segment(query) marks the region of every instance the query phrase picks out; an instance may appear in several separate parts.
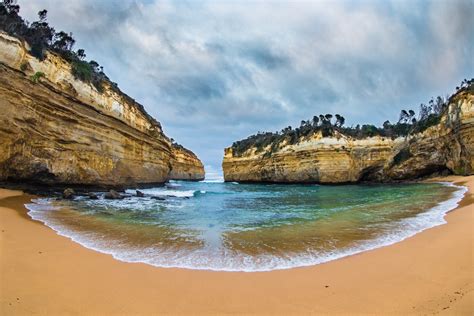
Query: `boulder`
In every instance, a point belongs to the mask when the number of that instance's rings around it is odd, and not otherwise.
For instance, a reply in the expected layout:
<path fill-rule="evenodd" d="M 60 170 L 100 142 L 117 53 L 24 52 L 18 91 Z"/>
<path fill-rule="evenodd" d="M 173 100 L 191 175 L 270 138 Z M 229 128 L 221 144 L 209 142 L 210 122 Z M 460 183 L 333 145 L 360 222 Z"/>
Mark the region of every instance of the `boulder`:
<path fill-rule="evenodd" d="M 73 199 L 75 195 L 75 191 L 71 188 L 66 188 L 63 192 L 63 196 L 62 194 L 63 199 Z"/>
<path fill-rule="evenodd" d="M 151 198 L 157 200 L 165 200 L 165 198 L 156 196 L 152 196 Z"/>
<path fill-rule="evenodd" d="M 104 198 L 107 199 L 123 199 L 123 196 L 119 193 L 114 190 L 110 190 L 110 191 L 104 194 Z"/>
<path fill-rule="evenodd" d="M 138 190 L 136 190 L 136 196 L 139 197 L 143 197 L 146 195 L 144 193 Z"/>
<path fill-rule="evenodd" d="M 98 198 L 98 197 L 95 193 L 92 192 L 88 193 L 88 195 L 89 199 L 93 200 L 97 200 Z"/>

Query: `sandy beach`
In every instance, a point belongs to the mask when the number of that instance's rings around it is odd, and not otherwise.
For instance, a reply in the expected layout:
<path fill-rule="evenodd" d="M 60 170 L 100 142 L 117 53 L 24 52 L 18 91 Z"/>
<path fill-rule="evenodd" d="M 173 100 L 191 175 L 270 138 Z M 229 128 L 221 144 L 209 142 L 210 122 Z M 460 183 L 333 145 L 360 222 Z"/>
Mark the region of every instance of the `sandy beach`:
<path fill-rule="evenodd" d="M 283 315 L 320 314 L 445 314 L 468 315 L 474 313 L 474 207 L 473 203 L 474 177 L 451 177 L 440 179 L 468 186 L 469 190 L 458 208 L 446 216 L 447 224 L 427 230 L 399 243 L 312 267 L 256 273 L 232 272 L 219 272 L 158 268 L 143 264 L 120 262 L 107 255 L 90 250 L 64 237 L 57 235 L 52 229 L 30 219 L 24 206 L 32 197 L 21 192 L 0 189 L 0 315 L 80 315 L 207 314 L 279 314 Z"/>

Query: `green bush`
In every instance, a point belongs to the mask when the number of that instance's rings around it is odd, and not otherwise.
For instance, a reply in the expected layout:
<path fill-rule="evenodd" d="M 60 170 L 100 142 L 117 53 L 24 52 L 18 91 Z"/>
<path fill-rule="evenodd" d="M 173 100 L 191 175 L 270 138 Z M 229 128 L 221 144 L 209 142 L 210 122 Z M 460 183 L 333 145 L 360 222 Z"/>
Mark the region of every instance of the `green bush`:
<path fill-rule="evenodd" d="M 462 166 L 458 166 L 460 167 L 456 167 L 454 170 L 454 174 L 459 175 L 468 175 L 465 168 Z"/>
<path fill-rule="evenodd" d="M 89 82 L 92 80 L 93 74 L 93 69 L 91 65 L 88 62 L 79 60 L 75 60 L 71 63 L 72 69 L 72 73 L 75 78 L 80 80 L 82 81 Z"/>
<path fill-rule="evenodd" d="M 42 72 L 37 72 L 29 78 L 35 83 L 37 83 L 38 82 L 40 78 L 45 77 L 45 74 Z"/>
<path fill-rule="evenodd" d="M 74 52 L 73 47 L 76 42 L 71 33 L 62 31 L 56 32 L 54 28 L 50 26 L 47 20 L 47 10 L 42 10 L 38 12 L 38 20 L 29 23 L 19 15 L 20 8 L 16 0 L 0 1 L 0 29 L 11 35 L 26 41 L 30 47 L 30 54 L 42 62 L 49 53 L 57 54 L 67 61 L 71 63 L 72 73 L 76 79 L 92 84 L 100 92 L 104 92 L 103 83 L 109 80 L 103 71 L 103 68 L 96 61 L 84 61 L 86 56 L 85 52 L 82 48 Z M 21 71 L 25 71 L 31 68 L 25 63 L 20 66 Z M 41 76 L 36 74 L 30 78 L 37 83 Z M 112 88 L 120 92 L 116 84 L 111 84 Z"/>
<path fill-rule="evenodd" d="M 421 121 L 418 122 L 414 132 L 417 133 L 425 131 L 427 129 L 432 126 L 439 124 L 439 123 L 441 120 L 441 115 L 432 114 L 428 114 L 430 115 L 425 119 Z"/>
<path fill-rule="evenodd" d="M 71 71 L 74 77 L 77 79 L 87 83 L 91 83 L 101 94 L 104 90 L 102 84 L 103 78 L 104 76 L 102 72 L 98 72 L 98 64 L 91 62 L 84 61 L 80 60 L 73 60 L 71 63 Z"/>
<path fill-rule="evenodd" d="M 415 117 L 415 111 L 411 110 L 402 110 L 399 119 L 396 123 L 391 123 L 387 119 L 383 124 L 381 128 L 371 124 L 358 125 L 348 127 L 344 126 L 345 118 L 338 114 L 335 114 L 336 121 L 331 120 L 334 116 L 330 114 L 314 116 L 312 120 L 302 120 L 300 126 L 295 128 L 288 126 L 277 132 L 259 132 L 244 139 L 233 143 L 232 146 L 234 156 L 238 157 L 243 155 L 247 151 L 254 148 L 257 153 L 267 150 L 266 156 L 279 151 L 283 142 L 288 145 L 292 145 L 311 138 L 316 133 L 320 132 L 324 138 L 334 136 L 336 132 L 355 139 L 362 139 L 376 136 L 393 140 L 398 137 L 405 137 L 423 132 L 430 127 L 439 124 L 448 106 L 451 102 L 455 102 L 460 93 L 474 91 L 474 78 L 469 80 L 465 79 L 454 95 L 446 99 L 440 96 L 435 99 L 433 98 L 429 101 L 428 105 L 421 104 L 418 118 Z M 410 149 L 404 149 L 395 156 L 393 162 L 395 164 L 399 164 L 411 157 Z"/>

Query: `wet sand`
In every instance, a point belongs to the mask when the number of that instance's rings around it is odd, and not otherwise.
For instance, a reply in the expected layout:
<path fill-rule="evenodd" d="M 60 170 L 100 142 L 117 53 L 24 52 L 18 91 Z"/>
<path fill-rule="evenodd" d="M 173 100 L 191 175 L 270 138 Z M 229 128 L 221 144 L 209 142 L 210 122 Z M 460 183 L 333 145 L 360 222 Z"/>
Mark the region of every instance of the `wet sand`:
<path fill-rule="evenodd" d="M 474 314 L 474 308 L 474 190 L 474 176 L 442 178 L 469 187 L 469 191 L 457 209 L 446 216 L 448 223 L 425 231 L 399 243 L 316 266 L 268 272 L 245 273 L 241 272 L 219 272 L 158 268 L 139 263 L 126 263 L 115 260 L 110 256 L 87 249 L 56 233 L 41 223 L 29 219 L 24 206 L 32 197 L 20 192 L 0 189 L 0 315 L 44 314 L 53 315 L 99 315 L 196 314 L 321 314 L 363 314 L 367 313 L 388 314 Z"/>

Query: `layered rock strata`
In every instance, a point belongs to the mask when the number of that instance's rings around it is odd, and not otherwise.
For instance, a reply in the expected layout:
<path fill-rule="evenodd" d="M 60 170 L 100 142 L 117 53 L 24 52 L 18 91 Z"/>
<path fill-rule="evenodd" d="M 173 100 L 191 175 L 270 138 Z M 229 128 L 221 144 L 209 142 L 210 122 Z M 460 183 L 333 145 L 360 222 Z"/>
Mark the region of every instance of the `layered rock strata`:
<path fill-rule="evenodd" d="M 193 152 L 181 146 L 173 144 L 172 149 L 173 157 L 171 165 L 171 170 L 169 175 L 170 179 L 178 180 L 183 179 L 197 181 L 204 179 L 204 172 L 203 165 L 201 162 Z"/>
<path fill-rule="evenodd" d="M 142 106 L 123 93 L 110 82 L 104 82 L 102 92 L 97 91 L 93 85 L 75 79 L 71 72 L 71 65 L 59 56 L 49 52 L 44 61 L 40 61 L 29 54 L 27 45 L 18 39 L 0 32 L 0 181 L 13 181 L 52 184 L 67 184 L 109 186 L 118 186 L 164 182 L 170 179 L 191 180 L 199 180 L 204 178 L 204 169 L 200 160 L 189 150 L 177 149 L 163 132 L 159 123 L 144 111 Z"/>
<path fill-rule="evenodd" d="M 331 184 L 367 181 L 383 182 L 413 179 L 439 172 L 447 172 L 463 175 L 473 174 L 474 168 L 473 152 L 474 148 L 474 96 L 470 90 L 464 90 L 452 97 L 446 113 L 442 117 L 440 123 L 418 134 L 393 139 L 380 137 L 370 137 L 363 139 L 355 139 L 339 133 L 329 137 L 322 137 L 321 133 L 317 133 L 308 139 L 301 139 L 294 145 L 284 144 L 274 153 L 269 146 L 258 152 L 254 147 L 239 155 L 234 155 L 232 147 L 226 148 L 223 163 L 224 181 L 251 182 L 312 183 L 326 183 Z"/>

